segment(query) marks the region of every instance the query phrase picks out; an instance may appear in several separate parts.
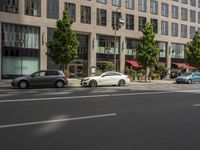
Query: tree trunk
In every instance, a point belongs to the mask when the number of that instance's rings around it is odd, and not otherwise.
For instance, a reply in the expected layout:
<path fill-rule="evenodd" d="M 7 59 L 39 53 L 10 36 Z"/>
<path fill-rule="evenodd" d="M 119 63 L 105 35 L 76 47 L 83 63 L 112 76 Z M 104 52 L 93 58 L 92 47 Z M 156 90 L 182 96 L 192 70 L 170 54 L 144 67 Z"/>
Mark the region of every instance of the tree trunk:
<path fill-rule="evenodd" d="M 145 70 L 145 82 L 147 82 L 147 78 L 149 77 L 149 67 L 146 67 Z"/>

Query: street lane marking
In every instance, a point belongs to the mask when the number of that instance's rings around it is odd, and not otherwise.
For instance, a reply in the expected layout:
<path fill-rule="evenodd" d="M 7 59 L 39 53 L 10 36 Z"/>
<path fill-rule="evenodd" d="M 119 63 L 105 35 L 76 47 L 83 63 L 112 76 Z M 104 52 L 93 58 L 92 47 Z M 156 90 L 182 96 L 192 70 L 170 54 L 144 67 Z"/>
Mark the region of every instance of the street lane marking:
<path fill-rule="evenodd" d="M 16 99 L 4 100 L 0 100 L 0 103 L 4 103 L 19 102 L 23 102 L 38 101 L 43 101 L 58 100 L 73 99 L 77 99 L 92 98 L 107 97 L 112 97 L 127 96 L 143 95 L 148 95 L 163 94 L 167 94 L 176 93 L 174 92 L 146 92 L 144 93 L 130 93 L 116 94 L 112 94 L 96 95 L 81 96 L 77 96 L 63 97 L 57 97 L 41 98 L 25 99 Z"/>
<path fill-rule="evenodd" d="M 196 107 L 200 107 L 200 104 L 195 104 L 192 106 Z"/>
<path fill-rule="evenodd" d="M 94 115 L 90 116 L 78 117 L 71 118 L 59 119 L 50 120 L 40 121 L 28 122 L 22 123 L 10 124 L 4 125 L 0 125 L 0 129 L 5 128 L 19 127 L 24 126 L 38 125 L 52 123 L 64 122 L 78 120 L 90 119 L 95 118 L 99 118 L 113 116 L 118 115 L 115 113 L 110 113 L 110 114 Z"/>

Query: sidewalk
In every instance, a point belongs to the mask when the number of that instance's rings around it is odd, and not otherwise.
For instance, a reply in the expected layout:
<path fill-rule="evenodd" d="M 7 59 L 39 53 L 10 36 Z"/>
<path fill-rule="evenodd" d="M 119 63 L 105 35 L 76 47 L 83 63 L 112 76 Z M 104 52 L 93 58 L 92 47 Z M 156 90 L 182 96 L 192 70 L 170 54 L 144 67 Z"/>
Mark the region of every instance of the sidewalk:
<path fill-rule="evenodd" d="M 147 81 L 146 84 L 144 80 L 139 80 L 137 81 L 133 81 L 129 84 L 134 85 L 144 85 L 159 84 L 172 84 L 176 82 L 173 80 L 153 80 L 149 81 L 151 82 Z M 75 79 L 69 78 L 68 81 L 68 86 L 71 87 L 81 87 L 80 83 L 81 81 L 81 79 Z M 11 87 L 11 81 L 13 80 L 0 80 L 0 87 Z"/>

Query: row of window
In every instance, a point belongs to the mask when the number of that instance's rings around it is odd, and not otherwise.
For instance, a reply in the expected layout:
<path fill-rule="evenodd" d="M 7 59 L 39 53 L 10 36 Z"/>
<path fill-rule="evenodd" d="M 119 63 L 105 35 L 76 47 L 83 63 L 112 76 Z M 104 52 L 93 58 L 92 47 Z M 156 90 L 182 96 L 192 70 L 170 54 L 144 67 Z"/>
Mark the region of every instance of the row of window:
<path fill-rule="evenodd" d="M 147 7 L 149 0 L 138 0 L 136 1 L 138 1 L 138 10 L 141 11 L 145 12 L 147 11 Z M 136 9 L 134 8 L 135 6 L 135 2 L 136 0 L 131 0 L 126 0 L 126 1 L 125 5 L 127 9 Z M 200 0 L 196 1 L 198 0 L 189 0 L 190 1 L 190 5 L 195 7 L 195 6 L 199 5 L 197 6 L 200 7 Z M 151 10 L 153 6 L 155 9 L 155 7 L 158 8 L 158 0 L 151 0 L 150 2 Z M 121 1 L 123 0 L 112 0 L 112 5 L 114 6 L 121 7 Z M 109 0 L 97 0 L 98 4 L 99 3 L 107 4 Z M 181 0 L 181 1 L 183 4 L 187 4 L 189 3 L 188 0 Z M 178 2 L 179 2 L 179 0 L 172 0 Z M 165 4 L 167 3 L 162 3 L 162 5 Z M 197 3 L 198 1 L 198 5 Z"/>

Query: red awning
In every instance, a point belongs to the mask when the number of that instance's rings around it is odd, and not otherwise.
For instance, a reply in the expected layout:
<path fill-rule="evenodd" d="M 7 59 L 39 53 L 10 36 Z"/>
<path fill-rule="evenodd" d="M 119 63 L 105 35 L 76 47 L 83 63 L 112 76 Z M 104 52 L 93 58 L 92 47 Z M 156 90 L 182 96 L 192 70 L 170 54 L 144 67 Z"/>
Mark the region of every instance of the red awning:
<path fill-rule="evenodd" d="M 140 66 L 136 60 L 127 60 L 129 61 L 125 61 L 130 64 L 134 67 L 137 68 L 141 67 L 141 64 Z"/>
<path fill-rule="evenodd" d="M 190 66 L 184 63 L 171 63 L 179 67 L 182 67 L 188 69 L 194 69 L 194 67 L 192 66 Z"/>

